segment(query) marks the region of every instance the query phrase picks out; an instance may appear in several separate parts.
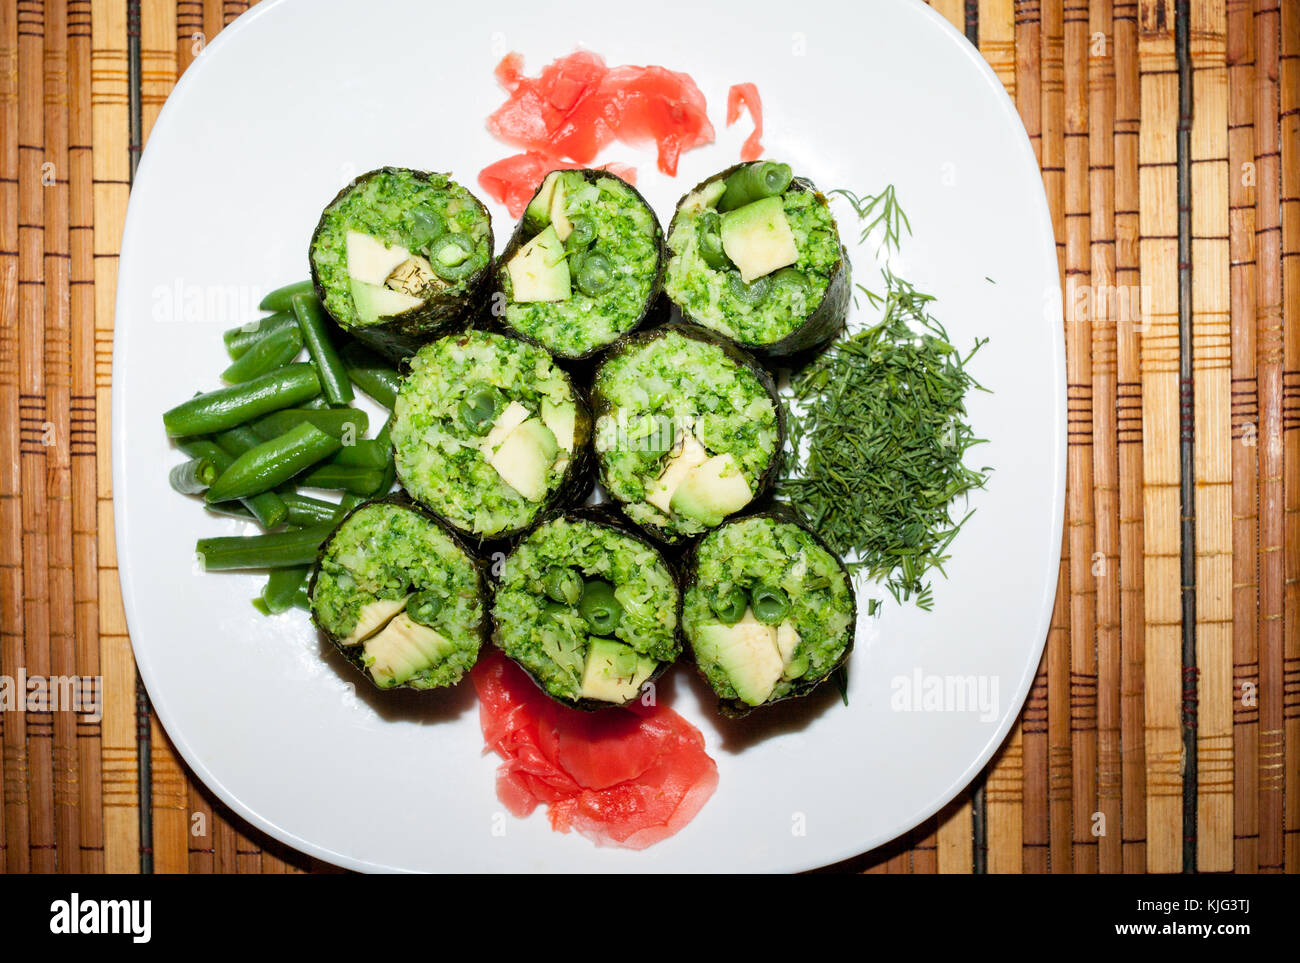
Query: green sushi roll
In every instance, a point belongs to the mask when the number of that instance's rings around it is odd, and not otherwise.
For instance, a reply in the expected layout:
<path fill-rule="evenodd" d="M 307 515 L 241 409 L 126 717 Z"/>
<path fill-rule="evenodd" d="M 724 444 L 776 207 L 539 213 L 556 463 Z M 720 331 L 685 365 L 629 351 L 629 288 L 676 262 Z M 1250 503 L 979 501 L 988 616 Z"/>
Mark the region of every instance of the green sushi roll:
<path fill-rule="evenodd" d="M 480 563 L 448 527 L 400 495 L 359 505 L 342 520 L 322 546 L 308 592 L 313 621 L 348 660 L 379 688 L 430 689 L 453 685 L 474 665 L 487 632 L 485 585 Z"/>
<path fill-rule="evenodd" d="M 517 334 L 542 345 L 559 357 L 577 360 L 591 355 L 643 323 L 660 295 L 665 258 L 662 229 L 652 209 L 632 186 L 603 170 L 565 170 L 548 173 L 499 260 L 492 311 L 502 323 Z"/>
<path fill-rule="evenodd" d="M 386 167 L 361 175 L 342 190 L 323 212 L 311 240 L 309 256 L 315 294 L 339 327 L 395 360 L 406 356 L 434 337 L 464 322 L 481 307 L 491 273 L 493 242 L 490 214 L 476 197 L 445 174 Z"/>
<path fill-rule="evenodd" d="M 413 355 L 395 402 L 391 430 L 397 476 L 403 488 L 417 501 L 461 531 L 479 539 L 505 538 L 525 529 L 556 507 L 582 500 L 590 486 L 590 412 L 568 376 L 543 348 L 500 333 L 470 330 L 435 340 Z"/>
<path fill-rule="evenodd" d="M 784 413 L 770 375 L 733 343 L 697 327 L 674 323 L 631 336 L 607 353 L 593 377 L 592 400 L 596 418 L 595 443 L 600 482 L 630 520 L 670 544 L 702 533 L 764 496 L 779 471 L 784 438 Z"/>
<path fill-rule="evenodd" d="M 703 538 L 686 558 L 682 621 L 684 634 L 701 674 L 717 694 L 722 713 L 738 717 L 760 706 L 808 694 L 845 661 L 853 645 L 856 626 L 856 604 L 851 577 L 840 559 L 789 510 L 779 508 L 730 520 Z"/>
<path fill-rule="evenodd" d="M 789 165 L 760 161 L 730 168 L 703 182 L 680 200 L 668 233 L 669 256 L 663 289 L 687 320 L 711 329 L 760 354 L 771 357 L 785 357 L 826 344 L 844 327 L 850 298 L 850 265 L 826 199 L 807 179 L 793 178 Z"/>
<path fill-rule="evenodd" d="M 617 521 L 612 512 L 598 508 L 579 510 L 536 526 L 506 559 L 493 603 L 494 643 L 523 667 L 550 698 L 577 708 L 591 710 L 629 703 L 681 654 L 678 632 L 679 590 L 673 570 L 652 543 Z"/>

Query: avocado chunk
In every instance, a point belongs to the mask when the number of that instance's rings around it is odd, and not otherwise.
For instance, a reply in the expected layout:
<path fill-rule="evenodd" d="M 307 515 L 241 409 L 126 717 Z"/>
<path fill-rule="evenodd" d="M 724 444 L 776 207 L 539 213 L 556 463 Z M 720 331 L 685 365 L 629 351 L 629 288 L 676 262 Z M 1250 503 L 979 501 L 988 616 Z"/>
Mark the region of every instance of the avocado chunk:
<path fill-rule="evenodd" d="M 427 288 L 440 283 L 433 271 L 432 266 L 428 260 L 418 255 L 413 255 L 394 268 L 386 281 L 387 287 L 398 292 L 417 297 Z"/>
<path fill-rule="evenodd" d="M 573 452 L 576 433 L 577 409 L 572 403 L 554 403 L 544 398 L 541 405 L 541 417 L 543 422 L 553 433 L 559 447 L 566 451 Z"/>
<path fill-rule="evenodd" d="M 511 281 L 513 299 L 516 303 L 561 301 L 569 299 L 572 293 L 570 274 L 563 245 L 554 226 L 549 226 L 519 249 L 508 263 L 507 268 Z"/>
<path fill-rule="evenodd" d="M 671 511 L 709 526 L 719 525 L 725 517 L 745 507 L 752 499 L 753 495 L 748 484 L 731 454 L 725 453 L 713 457 L 691 469 L 671 496 Z"/>
<path fill-rule="evenodd" d="M 735 624 L 709 623 L 698 626 L 693 642 L 697 657 L 719 666 L 730 681 L 740 700 L 751 706 L 761 705 L 768 699 L 783 674 L 784 666 L 777 644 L 777 629 L 758 622 L 748 607 L 743 617 Z"/>
<path fill-rule="evenodd" d="M 778 196 L 755 201 L 721 216 L 721 238 L 724 251 L 740 271 L 742 280 L 747 283 L 781 268 L 794 264 L 799 259 L 796 243 L 783 207 L 782 199 Z"/>
<path fill-rule="evenodd" d="M 401 245 L 389 246 L 370 236 L 354 230 L 346 233 L 346 264 L 349 277 L 357 281 L 375 285 L 383 285 L 396 268 L 411 257 L 411 252 Z"/>
<path fill-rule="evenodd" d="M 524 213 L 524 219 L 527 228 L 534 230 L 540 230 L 550 222 L 551 202 L 560 172 L 552 171 L 544 179 L 535 197 L 531 200 Z"/>
<path fill-rule="evenodd" d="M 373 323 L 381 318 L 402 313 L 423 303 L 420 298 L 376 284 L 360 281 L 354 278 L 350 282 L 351 293 L 358 318 L 363 324 Z"/>
<path fill-rule="evenodd" d="M 355 627 L 348 635 L 340 640 L 342 646 L 353 646 L 365 640 L 387 625 L 394 616 L 403 611 L 410 597 L 409 595 L 394 600 L 378 599 L 367 603 L 361 607 Z"/>
<path fill-rule="evenodd" d="M 784 668 L 782 674 L 782 678 L 788 681 L 799 677 L 808 671 L 809 661 L 807 654 L 798 655 L 797 651 L 801 638 L 793 623 L 788 620 L 783 620 L 776 628 L 776 644 L 780 654 Z"/>
<path fill-rule="evenodd" d="M 568 200 L 564 182 L 557 178 L 552 195 L 549 208 L 550 219 L 559 240 L 565 241 L 572 231 L 572 223 L 564 211 Z"/>
<path fill-rule="evenodd" d="M 368 667 L 375 682 L 382 688 L 388 688 L 402 684 L 418 673 L 435 665 L 448 655 L 454 648 L 453 644 L 434 629 L 414 622 L 407 613 L 403 612 L 393 618 L 383 630 L 369 639 L 365 644 L 363 660 Z"/>
<path fill-rule="evenodd" d="M 691 432 L 683 431 L 680 436 L 680 444 L 674 447 L 678 450 L 670 456 L 663 470 L 646 494 L 646 501 L 666 514 L 672 512 L 671 501 L 678 488 L 689 474 L 696 468 L 708 461 L 708 453 Z"/>
<path fill-rule="evenodd" d="M 526 407 L 516 400 L 512 400 L 498 416 L 492 427 L 481 443 L 480 449 L 485 459 L 490 463 L 497 449 L 517 427 L 530 417 L 530 413 Z"/>
<path fill-rule="evenodd" d="M 558 448 L 554 434 L 538 418 L 529 418 L 512 431 L 488 460 L 508 486 L 530 501 L 540 501 L 546 494 L 547 473 L 555 460 Z"/>
<path fill-rule="evenodd" d="M 653 674 L 657 663 L 652 659 L 641 655 L 629 646 L 611 639 L 591 638 L 581 688 L 581 697 L 614 703 L 625 703 L 636 697 L 642 684 Z"/>

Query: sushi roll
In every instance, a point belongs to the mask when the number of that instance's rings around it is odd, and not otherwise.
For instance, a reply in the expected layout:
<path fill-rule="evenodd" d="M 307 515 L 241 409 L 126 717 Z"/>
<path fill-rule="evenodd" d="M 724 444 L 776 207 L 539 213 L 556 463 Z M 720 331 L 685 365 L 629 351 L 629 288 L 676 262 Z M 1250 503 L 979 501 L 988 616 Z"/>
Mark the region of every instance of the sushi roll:
<path fill-rule="evenodd" d="M 678 632 L 679 591 L 673 571 L 654 545 L 622 524 L 611 511 L 585 508 L 539 525 L 520 542 L 505 562 L 493 603 L 494 643 L 519 664 L 550 697 L 567 705 L 588 710 L 629 703 L 681 653 Z"/>
<path fill-rule="evenodd" d="M 342 190 L 323 212 L 311 240 L 309 256 L 316 296 L 339 327 L 395 360 L 405 357 L 435 336 L 462 323 L 480 307 L 491 273 L 493 238 L 489 213 L 476 197 L 445 174 L 386 167 L 362 175 Z"/>
<path fill-rule="evenodd" d="M 505 326 L 565 359 L 585 359 L 641 324 L 660 295 L 664 263 L 663 232 L 652 209 L 635 189 L 614 175 L 598 170 L 556 170 L 547 175 L 498 262 L 493 312 Z"/>
<path fill-rule="evenodd" d="M 697 327 L 673 323 L 631 336 L 606 354 L 594 376 L 592 399 L 596 422 L 596 454 L 601 484 L 632 521 L 669 544 L 703 533 L 754 502 L 770 488 L 779 470 L 784 438 L 784 413 L 770 375 L 745 353 L 722 338 Z"/>
<path fill-rule="evenodd" d="M 793 178 L 789 165 L 767 161 L 737 165 L 705 181 L 681 199 L 669 229 L 665 291 L 686 319 L 715 331 L 762 355 L 775 358 L 793 355 L 825 344 L 843 328 L 850 298 L 850 265 L 826 198 L 804 178 Z"/>
<path fill-rule="evenodd" d="M 683 630 L 698 668 L 718 696 L 723 714 L 739 717 L 756 707 L 807 694 L 845 661 L 853 645 L 856 626 L 856 605 L 851 579 L 841 560 L 788 510 L 779 508 L 731 520 L 707 535 L 693 549 L 685 564 L 686 589 L 683 598 Z"/>
<path fill-rule="evenodd" d="M 394 405 L 391 431 L 397 477 L 408 494 L 461 531 L 479 539 L 505 538 L 526 528 L 552 508 L 584 498 L 590 484 L 590 413 L 568 376 L 543 348 L 500 333 L 469 330 L 435 340 L 418 351 L 411 359 Z"/>
<path fill-rule="evenodd" d="M 474 664 L 487 633 L 484 581 L 480 564 L 446 525 L 398 495 L 361 505 L 347 515 L 323 545 L 308 593 L 313 621 L 347 659 L 380 689 L 400 687 L 431 689 L 455 684 Z"/>

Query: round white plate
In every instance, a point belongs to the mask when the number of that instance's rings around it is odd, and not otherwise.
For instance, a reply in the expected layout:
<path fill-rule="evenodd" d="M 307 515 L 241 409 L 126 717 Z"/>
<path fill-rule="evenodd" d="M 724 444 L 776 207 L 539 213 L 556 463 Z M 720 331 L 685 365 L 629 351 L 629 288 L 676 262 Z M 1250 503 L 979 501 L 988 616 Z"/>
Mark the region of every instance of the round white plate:
<path fill-rule="evenodd" d="M 975 48 L 921 2 L 758 1 L 738 31 L 732 7 L 662 0 L 628 20 L 584 3 L 429 4 L 420 0 L 283 0 L 262 3 L 221 34 L 186 73 L 155 123 L 130 200 L 119 269 L 113 387 L 113 449 L 118 562 L 136 660 L 162 724 L 196 776 L 247 820 L 291 846 L 345 867 L 372 870 L 801 870 L 847 858 L 890 840 L 939 810 L 979 773 L 1016 719 L 1041 653 L 1053 600 L 1063 512 L 1065 399 L 1061 307 L 1051 225 L 1035 159 L 1013 106 Z M 598 159 L 636 163 L 640 187 L 665 223 L 681 193 L 736 159 L 750 122 L 723 127 L 727 87 L 753 80 L 765 101 L 765 148 L 822 186 L 872 193 L 892 182 L 914 229 L 891 267 L 939 300 L 934 310 L 959 345 L 989 336 L 972 369 L 991 392 L 968 399 L 974 430 L 991 441 L 971 457 L 996 469 L 936 586 L 933 612 L 887 603 L 879 619 L 863 620 L 851 666 L 848 708 L 829 684 L 812 697 L 727 725 L 689 670 L 671 671 L 660 694 L 702 730 L 721 777 L 715 796 L 681 833 L 641 853 L 597 847 L 581 836 L 553 833 L 542 810 L 522 822 L 506 815 L 494 792 L 495 756 L 485 756 L 471 684 L 440 694 L 377 694 L 323 649 L 302 611 L 264 619 L 250 605 L 263 576 L 201 573 L 191 557 L 197 537 L 243 532 L 241 523 L 214 518 L 167 487 L 167 468 L 181 459 L 163 433 L 160 413 L 199 390 L 215 388 L 224 363 L 220 332 L 251 319 L 265 290 L 306 275 L 306 245 L 321 209 L 352 176 L 383 164 L 449 171 L 477 193 L 477 171 L 514 151 L 488 135 L 483 120 L 504 99 L 491 71 L 503 53 L 520 50 L 530 73 L 582 44 L 611 63 L 652 63 L 691 73 L 707 96 L 718 142 L 685 155 L 675 180 L 657 174 L 653 150 L 614 145 Z M 855 280 L 879 288 L 870 246 L 855 253 Z M 512 226 L 506 211 L 492 204 L 499 246 Z M 846 241 L 857 236 L 851 213 L 835 202 Z"/>

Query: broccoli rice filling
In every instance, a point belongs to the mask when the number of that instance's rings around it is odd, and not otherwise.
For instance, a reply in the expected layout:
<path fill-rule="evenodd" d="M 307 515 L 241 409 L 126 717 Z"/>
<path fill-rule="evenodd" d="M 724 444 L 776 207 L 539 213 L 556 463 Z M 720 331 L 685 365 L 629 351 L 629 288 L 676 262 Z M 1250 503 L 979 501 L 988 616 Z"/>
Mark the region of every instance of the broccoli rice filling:
<path fill-rule="evenodd" d="M 456 262 L 439 266 L 447 278 L 421 270 L 408 277 L 403 289 L 423 300 L 438 294 L 456 297 L 468 291 L 469 281 L 490 262 L 492 255 L 488 241 L 490 222 L 484 207 L 464 188 L 442 173 L 423 174 L 405 169 L 384 169 L 366 178 L 326 208 L 321 229 L 312 245 L 311 258 L 324 293 L 324 305 L 332 316 L 345 328 L 381 322 L 383 318 L 362 318 L 354 301 L 354 288 L 348 262 L 348 236 L 361 234 L 387 247 L 398 245 L 428 262 L 446 258 Z M 464 240 L 456 245 L 449 244 L 449 235 Z M 445 246 L 448 254 L 439 254 Z"/>
<path fill-rule="evenodd" d="M 411 510 L 394 504 L 374 503 L 356 510 L 332 537 L 320 561 L 311 601 L 316 620 L 334 638 L 344 640 L 357 634 L 363 611 L 381 610 L 384 614 L 370 626 L 369 634 L 376 634 L 401 600 L 419 596 L 427 602 L 415 615 L 452 645 L 440 651 L 436 662 L 418 668 L 403 683 L 420 689 L 455 684 L 476 662 L 484 613 L 476 568 L 462 549 L 437 524 Z M 395 605 L 370 607 L 379 602 L 391 602 Z M 360 646 L 363 638 L 351 643 Z M 366 655 L 360 657 L 369 666 Z"/>
<path fill-rule="evenodd" d="M 775 587 L 783 593 L 789 607 L 776 618 L 794 627 L 798 644 L 783 655 L 787 668 L 765 701 L 774 701 L 825 677 L 836 666 L 852 638 L 853 594 L 841 564 L 808 533 L 795 524 L 761 516 L 733 522 L 708 535 L 698 546 L 695 571 L 683 601 L 683 628 L 707 681 L 722 699 L 737 699 L 737 680 L 719 660 L 710 659 L 701 643 L 701 627 L 715 626 L 725 620 L 719 616 L 720 600 L 738 598 L 737 608 L 750 615 L 760 607 L 761 596 Z"/>
<path fill-rule="evenodd" d="M 574 449 L 578 403 L 569 380 L 544 349 L 489 332 L 471 331 L 433 341 L 414 354 L 394 407 L 392 432 L 397 472 L 404 488 L 412 497 L 462 529 L 486 536 L 528 525 L 563 481 Z M 525 462 L 526 482 L 508 471 L 500 443 L 493 461 L 493 441 L 501 434 L 504 441 L 530 428 L 535 431 L 517 447 Z M 508 423 L 521 432 L 503 432 Z"/>
<path fill-rule="evenodd" d="M 636 654 L 656 663 L 671 662 L 681 653 L 676 636 L 678 591 L 669 569 L 657 551 L 624 532 L 588 520 L 560 518 L 544 524 L 527 537 L 506 560 L 493 605 L 497 643 L 510 657 L 520 662 L 555 697 L 575 701 L 583 695 L 583 677 L 593 638 L 608 638 L 631 648 Z M 612 628 L 594 626 L 583 614 L 577 581 L 603 583 L 611 587 L 622 613 Z M 556 582 L 566 574 L 575 581 L 573 590 L 556 589 Z"/>
<path fill-rule="evenodd" d="M 836 226 L 827 204 L 812 191 L 793 184 L 780 198 L 798 254 L 796 263 L 746 285 L 734 267 L 715 269 L 707 264 L 700 250 L 698 222 L 706 211 L 714 211 L 726 184 L 717 179 L 685 197 L 671 225 L 667 242 L 670 252 L 665 278 L 665 292 L 693 320 L 740 342 L 753 345 L 775 344 L 796 331 L 820 304 L 843 256 Z"/>
<path fill-rule="evenodd" d="M 551 300 L 518 300 L 508 261 L 498 270 L 498 282 L 507 299 L 503 320 L 513 329 L 540 342 L 563 356 L 578 356 L 609 343 L 636 325 L 646 311 L 658 271 L 660 251 L 655 215 L 627 185 L 613 177 L 600 177 L 590 182 L 577 172 L 556 172 L 546 189 L 556 201 L 538 215 L 531 205 L 523 223 L 530 239 L 549 227 L 558 227 L 568 283 L 559 282 L 559 289 L 546 294 Z"/>
<path fill-rule="evenodd" d="M 757 375 L 725 354 L 722 348 L 672 331 L 645 339 L 610 357 L 598 371 L 593 391 L 609 405 L 596 422 L 595 437 L 603 486 L 624 505 L 624 510 L 635 522 L 663 527 L 676 534 L 693 535 L 714 527 L 692 516 L 659 507 L 646 500 L 675 457 L 681 454 L 690 437 L 709 455 L 730 455 L 752 494 L 776 455 L 779 419 L 771 397 Z"/>

